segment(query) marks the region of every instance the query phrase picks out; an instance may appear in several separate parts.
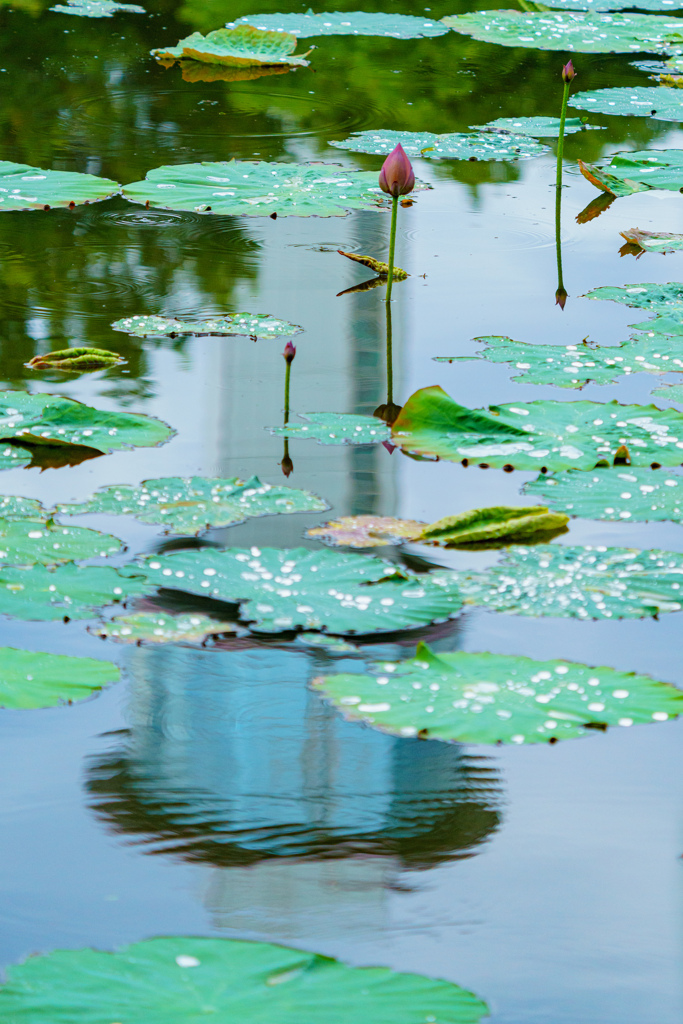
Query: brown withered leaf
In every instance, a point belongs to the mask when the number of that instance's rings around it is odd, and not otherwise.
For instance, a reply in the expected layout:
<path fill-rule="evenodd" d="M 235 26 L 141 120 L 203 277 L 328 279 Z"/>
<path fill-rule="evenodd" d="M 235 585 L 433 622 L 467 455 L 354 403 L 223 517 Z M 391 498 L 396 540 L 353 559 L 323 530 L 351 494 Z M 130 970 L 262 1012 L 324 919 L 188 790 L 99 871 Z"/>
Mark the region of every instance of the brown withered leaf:
<path fill-rule="evenodd" d="M 337 250 L 338 253 L 355 262 L 357 262 L 371 269 L 380 277 L 388 277 L 389 267 L 387 263 L 374 259 L 373 257 L 345 252 L 341 250 Z M 393 271 L 393 280 L 404 280 L 409 276 L 406 271 L 399 267 L 394 266 Z"/>
<path fill-rule="evenodd" d="M 306 536 L 316 538 L 331 546 L 345 546 L 357 548 L 366 548 L 391 544 L 399 544 L 420 535 L 427 524 L 420 522 L 387 517 L 362 515 L 358 516 L 343 517 L 307 531 Z"/>

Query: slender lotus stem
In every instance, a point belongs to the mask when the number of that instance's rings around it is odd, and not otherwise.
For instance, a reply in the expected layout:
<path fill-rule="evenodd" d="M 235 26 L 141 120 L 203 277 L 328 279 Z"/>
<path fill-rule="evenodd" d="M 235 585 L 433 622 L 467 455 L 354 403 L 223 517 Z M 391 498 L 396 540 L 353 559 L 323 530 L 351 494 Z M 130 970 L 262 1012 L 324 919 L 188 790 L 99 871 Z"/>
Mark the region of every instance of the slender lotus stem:
<path fill-rule="evenodd" d="M 285 386 L 284 395 L 284 423 L 285 425 L 289 422 L 290 400 L 290 389 L 291 359 L 286 362 Z"/>
<path fill-rule="evenodd" d="M 571 79 L 564 80 L 557 152 L 556 188 L 555 217 L 556 249 L 557 262 L 558 284 L 556 295 L 556 303 L 564 308 L 567 295 L 563 282 L 561 243 L 561 209 L 563 166 L 564 137 L 566 116 Z"/>
<path fill-rule="evenodd" d="M 390 303 L 393 282 L 394 260 L 397 220 L 398 200 L 398 196 L 392 196 L 392 209 L 389 252 L 388 271 L 388 281 L 385 302 Z"/>
<path fill-rule="evenodd" d="M 387 374 L 387 406 L 393 405 L 393 359 L 392 336 L 392 321 L 391 304 L 387 299 L 386 306 L 386 352 Z"/>

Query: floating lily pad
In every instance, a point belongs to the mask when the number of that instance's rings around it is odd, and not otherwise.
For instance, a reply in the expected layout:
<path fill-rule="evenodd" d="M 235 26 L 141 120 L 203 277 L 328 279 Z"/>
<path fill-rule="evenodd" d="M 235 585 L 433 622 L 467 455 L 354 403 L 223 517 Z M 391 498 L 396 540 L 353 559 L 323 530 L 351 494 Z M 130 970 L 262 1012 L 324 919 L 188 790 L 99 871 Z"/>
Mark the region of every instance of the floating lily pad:
<path fill-rule="evenodd" d="M 675 402 L 681 404 L 683 403 L 683 385 L 669 384 L 665 384 L 653 391 L 651 395 L 663 398 L 668 401 Z"/>
<path fill-rule="evenodd" d="M 272 633 L 297 629 L 366 634 L 417 628 L 437 620 L 443 621 L 454 616 L 461 606 L 457 588 L 447 573 L 415 574 L 380 559 L 357 554 L 324 550 L 257 548 L 249 550 L 203 548 L 147 558 L 134 571 L 143 572 L 151 584 L 240 605 L 240 616 L 254 631 Z"/>
<path fill-rule="evenodd" d="M 122 616 L 117 616 L 89 629 L 95 635 L 123 643 L 198 643 L 213 635 L 236 632 L 237 628 L 234 622 L 224 622 L 202 614 L 188 613 L 175 615 L 167 612 L 148 611 Z"/>
<path fill-rule="evenodd" d="M 496 11 L 484 11 L 444 17 L 441 21 L 454 31 L 484 41 L 506 46 L 588 53 L 626 53 L 653 52 L 679 53 L 683 39 L 679 20 L 660 16 L 636 14 L 617 14 L 532 12 Z"/>
<path fill-rule="evenodd" d="M 368 515 L 343 517 L 306 531 L 306 536 L 315 538 L 336 547 L 343 546 L 358 548 L 366 548 L 391 544 L 399 544 L 406 540 L 410 540 L 420 535 L 427 524 L 421 522 Z"/>
<path fill-rule="evenodd" d="M 96 202 L 112 197 L 120 192 L 120 185 L 112 180 L 82 173 L 48 170 L 8 161 L 0 161 L 0 212 L 23 210 L 49 209 L 53 207 L 69 207 Z"/>
<path fill-rule="evenodd" d="M 609 88 L 591 91 L 579 92 L 570 97 L 569 105 L 599 113 L 632 116 L 644 116 L 663 121 L 683 121 L 683 92 L 665 86 L 653 87 L 634 86 Z"/>
<path fill-rule="evenodd" d="M 282 32 L 265 31 L 246 24 L 242 24 L 234 28 L 223 28 L 210 32 L 205 36 L 196 31 L 182 40 L 174 47 L 161 48 L 150 51 L 153 56 L 164 59 L 191 59 L 206 63 L 232 66 L 275 65 L 280 64 L 306 66 L 310 63 L 301 56 L 293 56 L 297 43 L 296 36 Z"/>
<path fill-rule="evenodd" d="M 683 150 L 670 150 L 660 151 L 648 150 L 640 152 L 615 154 L 608 163 L 603 165 L 589 164 L 579 161 L 579 166 L 584 177 L 597 187 L 616 196 L 623 196 L 653 189 L 679 191 L 683 183 Z M 683 119 L 683 103 L 679 110 Z"/>
<path fill-rule="evenodd" d="M 175 433 L 160 420 L 148 416 L 99 410 L 64 397 L 44 394 L 30 394 L 18 391 L 0 391 L 0 440 L 15 439 L 19 445 L 80 445 L 106 452 L 133 447 L 155 447 L 167 440 Z"/>
<path fill-rule="evenodd" d="M 344 216 L 352 209 L 366 210 L 388 208 L 379 185 L 376 172 L 354 171 L 335 164 L 290 164 L 259 161 L 229 161 L 161 166 L 148 172 L 145 180 L 126 185 L 123 190 L 124 198 L 156 208 L 229 215 L 263 216 L 275 213 L 279 216 Z M 416 191 L 427 186 L 417 182 Z"/>
<path fill-rule="evenodd" d="M 560 387 L 580 389 L 590 382 L 602 385 L 614 383 L 618 376 L 641 372 L 661 374 L 674 370 L 683 371 L 683 353 L 680 338 L 657 334 L 650 337 L 637 335 L 617 346 L 600 346 L 588 341 L 573 345 L 541 345 L 515 341 L 507 337 L 493 336 L 474 339 L 485 343 L 485 347 L 474 357 L 435 357 L 437 362 L 455 362 L 481 358 L 494 363 L 508 363 L 520 372 L 512 377 L 512 381 L 530 384 L 548 384 Z"/>
<path fill-rule="evenodd" d="M 49 621 L 62 618 L 79 619 L 92 617 L 97 609 L 123 601 L 132 596 L 140 596 L 154 589 L 142 575 L 129 571 L 123 576 L 115 568 L 104 566 L 78 567 L 71 562 L 49 569 L 40 564 L 27 568 L 0 568 L 0 614 L 23 620 Z"/>
<path fill-rule="evenodd" d="M 44 508 L 41 502 L 35 499 L 31 499 L 18 496 L 7 495 L 9 496 L 0 496 L 0 516 L 4 521 L 13 520 L 24 520 L 29 518 L 39 521 L 50 517 L 50 512 Z"/>
<path fill-rule="evenodd" d="M 383 36 L 401 39 L 440 36 L 449 30 L 440 21 L 417 16 L 388 13 L 348 12 L 320 13 L 316 14 L 309 10 L 306 14 L 291 13 L 283 14 L 258 14 L 245 16 L 229 23 L 229 27 L 249 24 L 264 30 L 289 33 L 302 38 L 318 36 L 345 35 L 360 35 Z"/>
<path fill-rule="evenodd" d="M 243 522 L 248 519 L 268 515 L 324 511 L 330 506 L 310 492 L 281 485 L 264 484 L 255 476 L 246 481 L 236 477 L 227 479 L 204 477 L 181 478 L 175 477 L 146 480 L 138 487 L 126 485 L 104 487 L 85 503 L 59 505 L 59 512 L 68 515 L 99 513 L 118 515 L 131 514 L 143 522 L 164 524 L 168 532 L 183 534 L 197 534 L 211 527 L 224 527 Z"/>
<path fill-rule="evenodd" d="M 662 12 L 669 12 L 679 10 L 681 6 L 680 0 L 543 0 L 544 7 L 572 10 L 596 11 L 600 12 L 617 11 L 625 9 L 630 10 L 638 10 Z"/>
<path fill-rule="evenodd" d="M 114 13 L 121 11 L 129 13 L 146 13 L 144 8 L 135 4 L 118 3 L 113 0 L 68 0 L 66 5 L 59 4 L 49 9 L 55 12 L 88 17 L 93 18 L 112 17 Z"/>
<path fill-rule="evenodd" d="M 560 118 L 545 116 L 535 116 L 537 117 L 499 118 L 482 125 L 474 125 L 470 128 L 482 131 L 496 132 L 500 131 L 520 136 L 528 136 L 536 138 L 555 138 L 559 137 Z M 565 118 L 564 134 L 571 134 L 588 129 L 601 129 L 601 126 L 587 124 L 583 118 Z"/>
<path fill-rule="evenodd" d="M 663 721 L 676 718 L 683 710 L 683 692 L 669 684 L 606 667 L 594 668 L 578 663 L 562 661 L 539 661 L 521 656 L 463 652 L 437 655 L 421 642 L 412 660 L 375 666 L 372 674 L 341 674 L 316 678 L 312 685 L 350 720 L 361 721 L 391 735 L 471 743 L 539 743 L 586 736 L 586 730 Z"/>
<path fill-rule="evenodd" d="M 69 372 L 90 372 L 110 368 L 126 361 L 121 355 L 115 352 L 91 347 L 76 347 L 34 356 L 26 365 L 32 369 L 48 369 Z"/>
<path fill-rule="evenodd" d="M 589 473 L 573 470 L 552 476 L 542 476 L 524 486 L 523 491 L 547 502 L 552 507 L 578 517 L 596 520 L 670 521 L 683 522 L 683 477 L 667 471 L 616 466 L 601 468 Z"/>
<path fill-rule="evenodd" d="M 657 252 L 663 254 L 683 250 L 683 234 L 663 232 L 650 232 L 636 228 L 619 232 L 629 245 L 636 248 L 641 252 Z"/>
<path fill-rule="evenodd" d="M 510 466 L 517 469 L 547 468 L 553 470 L 569 468 L 591 469 L 601 460 L 613 461 L 619 447 L 627 445 L 634 465 L 650 465 L 653 461 L 672 466 L 683 461 L 683 415 L 671 409 L 661 410 L 654 406 L 622 405 L 614 401 L 609 403 L 540 401 L 493 406 L 485 410 L 472 410 L 457 404 L 439 387 L 423 388 L 411 396 L 393 426 L 391 442 L 411 453 L 452 460 L 467 460 L 494 467 Z"/>
<path fill-rule="evenodd" d="M 330 957 L 270 944 L 224 939 L 172 936 L 143 941 L 111 953 L 91 949 L 61 950 L 42 956 L 33 956 L 8 970 L 8 979 L 0 991 L 0 1014 L 8 1021 L 21 1018 L 23 1024 L 45 1024 L 47 1018 L 89 1024 L 101 1024 L 103 1000 L 119 1020 L 183 1024 L 211 1012 L 217 1021 L 246 1020 L 276 1021 L 281 1024 L 348 1024 L 370 1019 L 377 1024 L 421 1024 L 431 1016 L 444 1024 L 477 1024 L 489 1011 L 485 1003 L 453 983 L 379 968 L 352 968 Z"/>
<path fill-rule="evenodd" d="M 683 324 L 683 283 L 672 282 L 670 283 L 645 283 L 636 285 L 614 286 L 603 286 L 587 292 L 585 298 L 614 301 L 632 308 L 645 310 L 657 318 L 652 321 L 648 321 L 633 326 L 639 329 L 665 333 L 679 333 Z"/>
<path fill-rule="evenodd" d="M 533 158 L 548 152 L 548 147 L 532 140 L 523 134 L 495 133 L 490 132 L 437 134 L 382 130 L 367 130 L 354 134 L 346 140 L 328 142 L 331 146 L 356 152 L 384 155 L 390 153 L 399 142 L 408 156 L 414 158 L 473 160 L 512 160 Z"/>
<path fill-rule="evenodd" d="M 502 562 L 481 573 L 455 572 L 454 576 L 460 586 L 463 600 L 495 611 L 528 616 L 557 616 L 583 619 L 638 618 L 682 610 L 683 604 L 683 554 L 658 550 L 642 550 L 612 547 L 573 547 L 551 544 L 534 547 L 520 546 L 509 548 Z"/>
<path fill-rule="evenodd" d="M 295 335 L 302 332 L 302 328 L 266 314 L 237 313 L 196 321 L 185 321 L 154 315 L 135 315 L 112 322 L 113 329 L 138 337 L 150 337 L 197 335 L 211 335 L 224 336 L 243 335 L 253 337 L 279 337 Z"/>
<path fill-rule="evenodd" d="M 24 467 L 28 467 L 32 461 L 32 456 L 24 449 L 10 445 L 0 445 L 0 471 Z"/>
<path fill-rule="evenodd" d="M 391 431 L 382 421 L 374 417 L 352 414 L 320 413 L 303 413 L 298 416 L 307 421 L 304 425 L 289 423 L 281 427 L 269 427 L 270 432 L 275 435 L 300 439 L 313 438 L 321 444 L 374 444 L 389 440 Z"/>
<path fill-rule="evenodd" d="M 23 519 L 2 517 L 0 521 L 0 565 L 29 566 L 36 564 L 53 565 L 59 563 L 107 556 L 118 553 L 123 545 L 118 538 L 90 529 L 79 527 L 67 527 L 33 518 Z M 0 516 L 2 516 L 2 507 L 0 503 Z"/>
<path fill-rule="evenodd" d="M 119 677 L 119 669 L 111 662 L 80 657 L 74 657 L 21 650 L 5 647 L 0 649 L 0 707 L 7 709 L 30 709 L 51 707 L 62 704 L 70 704 L 88 697 L 108 684 L 117 681 Z"/>

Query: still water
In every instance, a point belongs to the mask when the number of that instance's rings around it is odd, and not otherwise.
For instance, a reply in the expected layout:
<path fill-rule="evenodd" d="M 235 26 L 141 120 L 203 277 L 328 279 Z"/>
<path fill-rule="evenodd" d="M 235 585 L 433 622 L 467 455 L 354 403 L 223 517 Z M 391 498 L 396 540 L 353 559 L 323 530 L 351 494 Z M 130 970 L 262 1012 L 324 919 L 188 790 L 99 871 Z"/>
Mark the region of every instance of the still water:
<path fill-rule="evenodd" d="M 0 620 L 0 644 L 118 660 L 125 679 L 93 700 L 70 708 L 1 713 L 0 961 L 5 965 L 55 947 L 114 946 L 161 934 L 221 935 L 282 941 L 361 964 L 380 964 L 454 980 L 490 1003 L 493 1024 L 678 1024 L 683 1017 L 683 814 L 683 722 L 611 732 L 548 748 L 471 747 L 400 740 L 345 722 L 306 687 L 313 676 L 360 662 L 284 640 L 241 641 L 204 650 L 187 646 L 125 648 L 101 642 L 78 623 L 20 623 Z M 214 217 L 149 210 L 116 199 L 70 212 L 6 213 L 0 217 L 0 371 L 4 387 L 63 394 L 104 408 L 149 413 L 171 424 L 178 434 L 164 447 L 123 452 L 58 469 L 5 471 L 1 493 L 41 498 L 46 504 L 86 499 L 99 486 L 167 475 L 252 476 L 281 483 L 282 440 L 263 429 L 281 420 L 284 371 L 280 341 L 203 337 L 140 341 L 111 331 L 111 321 L 140 312 L 197 318 L 242 309 L 273 314 L 303 326 L 292 371 L 293 410 L 371 413 L 386 397 L 383 289 L 337 295 L 368 276 L 335 251 L 386 252 L 389 218 L 375 211 L 328 219 Z M 370 127 L 455 132 L 500 116 L 558 115 L 564 54 L 502 48 L 456 35 L 409 41 L 348 37 L 317 39 L 311 68 L 250 82 L 188 83 L 148 58 L 149 49 L 256 11 L 282 9 L 276 0 L 244 7 L 231 0 L 146 3 L 148 14 L 93 20 L 49 13 L 47 0 L 3 1 L 0 10 L 0 135 L 3 159 L 133 181 L 158 164 L 221 159 L 326 160 L 378 171 L 381 159 L 330 149 L 327 142 Z M 555 307 L 554 156 L 517 164 L 416 161 L 417 175 L 434 186 L 399 217 L 397 263 L 413 275 L 393 291 L 394 400 L 436 383 L 465 405 L 578 397 L 575 393 L 512 383 L 507 365 L 432 362 L 432 356 L 475 354 L 477 335 L 501 334 L 532 343 L 622 342 L 639 312 L 579 297 L 594 286 L 681 279 L 683 255 L 619 257 L 620 229 L 681 230 L 680 195 L 658 192 L 621 199 L 599 218 L 580 226 L 574 218 L 596 194 L 575 165 L 623 149 L 682 145 L 683 136 L 669 124 L 637 118 L 594 117 L 605 129 L 567 138 L 562 239 L 567 308 Z M 218 544 L 316 547 L 302 531 L 333 516 L 369 513 L 429 521 L 482 505 L 534 503 L 518 491 L 533 475 L 414 461 L 380 447 L 322 447 L 310 441 L 291 441 L 292 485 L 322 495 L 333 512 L 262 519 L 208 535 Z M 680 684 L 680 614 L 640 621 L 533 620 L 474 611 L 424 634 L 436 650 L 488 651 L 605 664 Z M 576 522 L 559 542 L 683 549 L 680 525 Z M 29 357 L 67 345 L 114 347 L 127 358 L 126 366 L 73 379 L 25 369 Z M 580 89 L 650 83 L 626 56 L 576 56 Z M 165 542 L 158 528 L 122 518 L 89 516 L 79 521 L 125 538 L 130 554 L 156 550 Z M 657 379 L 641 373 L 612 386 L 586 386 L 580 398 L 646 403 Z M 367 658 L 409 656 L 416 636 L 408 634 L 362 647 Z M 497 554 L 438 552 L 442 566 L 484 566 Z M 428 10 L 434 18 L 488 5 L 443 1 Z M 419 14 L 422 9 L 391 2 L 382 9 Z"/>

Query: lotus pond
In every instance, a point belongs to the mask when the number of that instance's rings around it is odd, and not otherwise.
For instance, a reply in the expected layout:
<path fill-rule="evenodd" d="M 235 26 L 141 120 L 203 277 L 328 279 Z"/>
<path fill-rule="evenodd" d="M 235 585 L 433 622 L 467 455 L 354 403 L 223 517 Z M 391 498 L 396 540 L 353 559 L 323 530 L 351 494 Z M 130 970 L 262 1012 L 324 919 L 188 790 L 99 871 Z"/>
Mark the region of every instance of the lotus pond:
<path fill-rule="evenodd" d="M 12 1024 L 186 1024 L 190 1021 L 368 1024 L 679 1024 L 683 1013 L 683 721 L 683 217 L 683 7 L 675 0 L 557 0 L 493 10 L 481 0 L 412 7 L 394 0 L 326 12 L 272 0 L 147 0 L 141 5 L 98 0 L 0 0 L 0 759 L 3 769 L 0 930 L 0 1020 Z M 385 159 L 404 174 L 400 198 L 379 186 Z"/>

